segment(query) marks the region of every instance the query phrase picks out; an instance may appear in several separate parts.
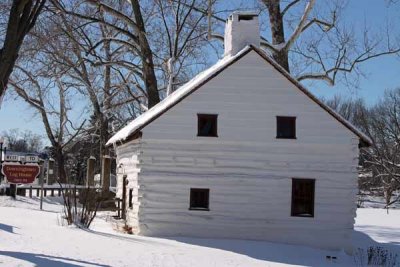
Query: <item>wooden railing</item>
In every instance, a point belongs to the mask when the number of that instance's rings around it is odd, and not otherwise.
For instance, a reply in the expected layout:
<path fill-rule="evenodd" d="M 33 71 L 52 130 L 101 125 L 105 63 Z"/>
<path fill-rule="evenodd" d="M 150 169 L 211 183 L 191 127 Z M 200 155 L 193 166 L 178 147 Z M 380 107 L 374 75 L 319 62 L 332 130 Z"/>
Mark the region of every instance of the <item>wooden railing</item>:
<path fill-rule="evenodd" d="M 88 188 L 102 189 L 99 187 L 93 187 L 95 186 L 88 187 L 84 185 L 62 185 L 62 188 L 60 185 L 54 184 L 56 185 L 44 185 L 43 187 L 43 196 L 45 197 L 49 196 L 53 197 L 57 195 L 57 196 L 61 196 L 63 191 L 71 189 L 76 189 L 77 194 L 79 194 L 84 190 Z M 40 196 L 40 191 L 42 188 L 40 185 L 18 185 L 17 188 L 17 195 L 22 196 L 29 196 L 32 199 L 34 192 L 37 198 Z M 9 187 L 8 185 L 2 185 L 0 188 L 0 195 L 4 195 Z M 114 187 L 110 187 L 110 191 L 115 192 L 115 188 Z M 27 194 L 28 191 L 28 195 Z"/>
<path fill-rule="evenodd" d="M 43 186 L 43 196 L 45 197 L 49 196 L 53 197 L 55 196 L 55 192 L 57 192 L 57 196 L 61 196 L 62 195 L 62 191 L 71 190 L 71 189 L 75 190 L 75 187 L 78 195 L 83 191 L 81 190 L 85 190 L 87 187 L 83 186 L 73 185 L 68 185 L 61 187 L 58 185 L 45 185 L 47 186 Z M 40 195 L 40 190 L 42 189 L 40 185 L 23 185 L 17 187 L 17 195 L 23 196 L 27 196 L 26 192 L 28 191 L 30 199 L 31 197 L 32 199 L 33 192 L 35 192 L 37 197 L 41 196 Z"/>
<path fill-rule="evenodd" d="M 43 185 L 43 196 L 48 197 L 62 196 L 62 192 L 66 190 L 70 190 L 75 191 L 78 196 L 83 190 L 87 190 L 89 188 L 94 188 L 99 190 L 103 189 L 101 187 L 97 187 L 93 186 L 89 187 L 82 185 L 63 185 L 60 188 L 60 185 Z M 31 198 L 35 195 L 36 197 L 40 197 L 40 193 L 42 189 L 41 185 L 18 185 L 16 190 L 17 196 L 25 196 Z M 116 210 L 117 214 L 113 217 L 116 219 L 121 219 L 125 218 L 125 213 L 123 210 L 123 200 L 120 198 L 114 198 L 116 206 Z M 9 187 L 10 186 L 6 184 L 2 184 L 4 185 L 0 185 L 0 195 L 5 195 Z M 115 192 L 116 188 L 114 187 L 110 187 L 110 191 Z"/>

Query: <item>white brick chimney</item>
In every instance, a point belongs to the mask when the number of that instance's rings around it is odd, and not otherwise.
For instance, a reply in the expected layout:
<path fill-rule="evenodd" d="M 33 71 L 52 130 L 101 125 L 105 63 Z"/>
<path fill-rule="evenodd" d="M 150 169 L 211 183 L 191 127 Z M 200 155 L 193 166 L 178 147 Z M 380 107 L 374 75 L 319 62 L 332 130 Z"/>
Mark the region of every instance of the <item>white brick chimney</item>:
<path fill-rule="evenodd" d="M 261 46 L 260 45 L 260 30 L 258 16 L 257 12 L 251 11 L 236 11 L 231 14 L 227 20 L 225 29 L 224 44 L 225 51 L 224 55 L 234 55 L 244 48 L 246 46 L 251 44 L 257 47 Z"/>

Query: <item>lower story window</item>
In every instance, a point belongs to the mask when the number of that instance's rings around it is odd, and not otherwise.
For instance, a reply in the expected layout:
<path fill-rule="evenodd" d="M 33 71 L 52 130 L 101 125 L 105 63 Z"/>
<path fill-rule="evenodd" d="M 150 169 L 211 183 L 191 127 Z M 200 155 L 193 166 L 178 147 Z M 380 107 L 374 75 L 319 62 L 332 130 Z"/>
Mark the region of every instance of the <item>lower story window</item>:
<path fill-rule="evenodd" d="M 190 191 L 190 210 L 209 210 L 209 189 L 199 188 L 191 188 Z"/>
<path fill-rule="evenodd" d="M 292 178 L 292 199 L 291 212 L 291 216 L 304 217 L 314 217 L 314 209 L 315 187 L 315 179 L 300 179 Z"/>

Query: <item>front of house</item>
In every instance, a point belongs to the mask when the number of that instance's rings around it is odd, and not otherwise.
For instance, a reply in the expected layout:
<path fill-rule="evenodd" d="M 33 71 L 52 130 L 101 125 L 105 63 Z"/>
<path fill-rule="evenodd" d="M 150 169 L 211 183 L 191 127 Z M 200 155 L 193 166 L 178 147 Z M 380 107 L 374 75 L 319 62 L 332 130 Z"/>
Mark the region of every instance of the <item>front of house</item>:
<path fill-rule="evenodd" d="M 334 249 L 348 248 L 356 211 L 357 173 L 359 145 L 369 143 L 368 138 L 314 97 L 262 51 L 258 48 L 259 44 L 258 17 L 250 13 L 234 13 L 228 20 L 225 39 L 225 56 L 212 67 L 198 75 L 157 105 L 129 124 L 108 141 L 115 146 L 117 154 L 117 164 L 123 171 L 118 174 L 117 194 L 122 197 L 122 180 L 125 175 L 128 182 L 126 195 L 127 205 L 127 222 L 137 234 L 152 236 L 192 236 L 196 237 L 253 239 Z"/>

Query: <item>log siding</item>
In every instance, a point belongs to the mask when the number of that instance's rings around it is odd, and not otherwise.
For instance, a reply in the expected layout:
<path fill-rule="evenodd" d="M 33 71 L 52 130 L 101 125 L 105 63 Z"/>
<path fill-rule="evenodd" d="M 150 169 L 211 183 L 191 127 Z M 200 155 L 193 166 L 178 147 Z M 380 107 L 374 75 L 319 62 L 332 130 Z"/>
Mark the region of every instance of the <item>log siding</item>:
<path fill-rule="evenodd" d="M 255 51 L 251 51 L 206 84 L 142 129 L 142 137 L 117 147 L 118 163 L 124 163 L 130 186 L 133 190 L 133 208 L 127 212 L 127 221 L 137 234 L 153 236 L 193 236 L 213 238 L 238 238 L 266 240 L 294 244 L 300 244 L 332 249 L 348 249 L 351 231 L 353 227 L 356 207 L 358 152 L 359 138 L 350 130 L 298 89 Z M 291 217 L 292 177 L 307 177 L 315 179 L 315 202 L 313 218 Z M 218 138 L 198 137 L 197 114 L 218 114 Z M 210 188 L 209 211 L 189 211 L 190 188 Z M 296 139 L 276 139 L 276 116 L 296 117 Z"/>

